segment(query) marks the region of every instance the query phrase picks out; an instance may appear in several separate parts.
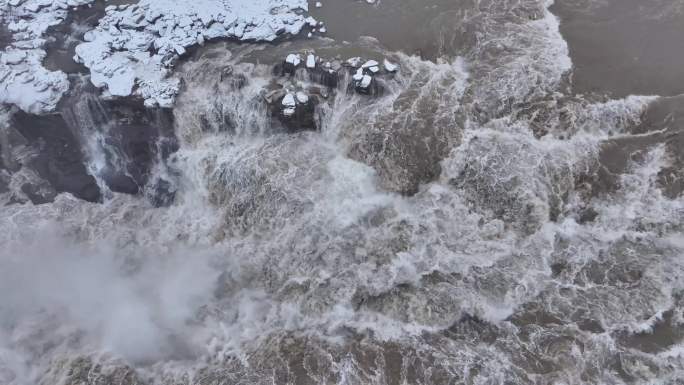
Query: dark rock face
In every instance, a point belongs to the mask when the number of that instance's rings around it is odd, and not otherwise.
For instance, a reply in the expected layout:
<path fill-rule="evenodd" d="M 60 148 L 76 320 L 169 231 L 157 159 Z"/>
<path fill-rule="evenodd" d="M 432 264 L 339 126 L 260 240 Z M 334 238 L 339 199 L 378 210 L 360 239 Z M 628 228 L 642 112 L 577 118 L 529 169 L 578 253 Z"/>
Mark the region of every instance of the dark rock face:
<path fill-rule="evenodd" d="M 318 131 L 318 125 L 316 121 L 316 107 L 317 101 L 314 97 L 310 97 L 306 103 L 298 104 L 296 106 L 294 114 L 290 115 L 284 114 L 282 108 L 282 101 L 271 106 L 273 116 L 279 120 L 288 132 L 292 133 L 304 130 Z"/>
<path fill-rule="evenodd" d="M 316 67 L 317 68 L 307 70 L 310 80 L 315 83 L 320 84 L 329 88 L 337 88 L 339 81 L 339 73 L 336 71 L 329 71 L 322 68 Z"/>
<path fill-rule="evenodd" d="M 286 89 L 279 85 L 274 85 L 275 89 L 268 91 L 264 96 L 269 108 L 271 115 L 274 119 L 274 123 L 279 123 L 290 133 L 305 130 L 317 131 L 320 128 L 316 118 L 316 107 L 319 103 L 318 97 L 323 93 L 328 96 L 329 91 L 323 91 L 317 87 L 301 91 L 306 95 L 306 102 L 302 102 L 294 98 L 295 103 L 292 107 L 295 111 L 292 113 L 288 113 L 283 101 L 288 93 L 290 93 L 294 96 L 294 92 L 288 92 Z M 274 66 L 273 73 L 276 77 L 301 78 L 307 78 L 311 81 L 329 89 L 337 86 L 338 78 L 337 72 L 331 72 L 318 68 L 309 69 L 298 67 L 285 61 Z"/>
<path fill-rule="evenodd" d="M 348 85 L 347 93 L 355 92 L 359 94 L 374 97 L 379 97 L 383 95 L 383 89 L 382 85 L 378 80 L 379 76 L 368 68 L 355 68 L 347 65 L 345 68 L 352 75 L 352 81 Z M 370 79 L 368 83 L 366 83 L 366 79 Z M 357 78 L 360 74 L 361 78 Z"/>
<path fill-rule="evenodd" d="M 124 101 L 107 106 L 111 113 L 111 120 L 114 124 L 109 124 L 106 141 L 107 146 L 118 154 L 110 153 L 111 178 L 107 181 L 113 191 L 135 194 L 141 191 L 147 183 L 152 169 L 157 161 L 162 161 L 179 148 L 173 134 L 173 118 L 170 110 L 147 110 L 132 103 Z M 119 162 L 119 168 L 115 164 Z"/>
<path fill-rule="evenodd" d="M 67 192 L 81 199 L 92 202 L 98 202 L 102 198 L 100 190 L 94 178 L 88 172 L 84 164 L 84 157 L 78 141 L 67 127 L 60 115 L 35 116 L 19 111 L 13 117 L 11 125 L 33 151 L 28 159 L 20 160 L 23 166 L 30 167 L 58 193 Z M 25 185 L 22 189 L 35 204 L 44 203 L 54 198 L 53 193 L 41 194 L 45 189 L 38 186 Z"/>
<path fill-rule="evenodd" d="M 9 174 L 6 170 L 0 169 L 0 194 L 8 192 L 9 190 L 10 175 Z"/>
<path fill-rule="evenodd" d="M 21 183 L 16 187 L 35 204 L 51 202 L 58 193 L 68 192 L 80 199 L 92 202 L 102 202 L 103 194 L 99 186 L 103 184 L 113 192 L 129 194 L 146 194 L 154 205 L 169 205 L 173 200 L 175 189 L 173 182 L 152 177 L 156 168 L 179 148 L 173 129 L 173 117 L 171 109 L 146 109 L 139 100 L 123 99 L 112 101 L 102 101 L 92 94 L 78 90 L 66 97 L 55 114 L 39 116 L 18 111 L 13 114 L 8 126 L 0 130 L 0 192 L 7 191 L 13 174 L 22 171 Z M 93 165 L 92 169 L 87 168 L 89 163 Z"/>
<path fill-rule="evenodd" d="M 102 101 L 91 95 L 87 94 L 74 97 L 69 97 L 62 107 L 64 119 L 73 132 L 78 132 L 84 144 L 94 136 L 98 137 L 97 148 L 93 150 L 104 154 L 105 164 L 98 175 L 111 191 L 133 195 L 143 193 L 149 182 L 154 168 L 165 161 L 179 147 L 173 131 L 173 114 L 171 109 L 145 108 L 139 100 L 127 98 L 110 101 Z"/>
<path fill-rule="evenodd" d="M 297 68 L 294 64 L 283 61 L 283 62 L 274 66 L 273 73 L 276 76 L 294 76 L 296 72 Z"/>
<path fill-rule="evenodd" d="M 48 184 L 44 181 L 37 183 L 26 183 L 21 186 L 21 190 L 29 199 L 33 204 L 44 204 L 52 202 L 57 196 L 57 192 Z"/>
<path fill-rule="evenodd" d="M 0 23 L 0 50 L 4 50 L 7 46 L 9 46 L 12 40 L 12 35 L 8 29 L 7 30 L 7 25 L 4 23 Z"/>
<path fill-rule="evenodd" d="M 337 71 L 331 71 L 318 66 L 314 68 L 303 68 L 302 65 L 296 66 L 294 64 L 284 61 L 274 66 L 273 73 L 274 75 L 279 77 L 290 76 L 295 76 L 299 75 L 306 78 L 310 81 L 329 88 L 336 88 L 338 85 L 340 77 L 340 73 Z"/>
<path fill-rule="evenodd" d="M 273 68 L 273 75 L 277 78 L 286 78 L 285 85 L 290 81 L 294 84 L 303 79 L 316 85 L 299 91 L 290 89 L 279 84 L 264 95 L 271 111 L 271 115 L 275 120 L 283 125 L 287 131 L 291 133 L 303 130 L 318 130 L 320 125 L 317 121 L 316 107 L 326 99 L 334 95 L 346 71 L 351 75 L 358 70 L 347 64 L 343 65 L 336 60 L 323 64 L 321 58 L 318 58 L 314 67 L 307 67 L 301 62 L 297 65 L 286 61 L 276 64 Z M 356 80 L 352 81 L 346 86 L 349 93 L 355 92 L 364 95 L 376 97 L 382 95 L 383 91 L 381 83 L 376 80 L 370 70 L 360 70 L 371 79 L 369 84 L 362 85 L 361 81 Z M 284 105 L 283 100 L 287 93 L 303 92 L 309 99 L 305 102 L 296 101 L 296 107 L 293 112 Z"/>

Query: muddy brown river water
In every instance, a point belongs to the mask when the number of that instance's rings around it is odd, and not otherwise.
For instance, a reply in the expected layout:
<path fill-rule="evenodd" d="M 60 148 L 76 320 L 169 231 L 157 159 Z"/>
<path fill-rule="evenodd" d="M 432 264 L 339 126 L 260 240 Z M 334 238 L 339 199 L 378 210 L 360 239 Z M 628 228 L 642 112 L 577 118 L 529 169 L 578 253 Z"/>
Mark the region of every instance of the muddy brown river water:
<path fill-rule="evenodd" d="M 5 108 L 0 110 L 0 365 L 0 385 L 30 385 L 427 384 L 684 384 L 684 96 L 684 3 L 680 0 L 555 0 L 389 0 L 324 0 L 320 9 L 311 2 L 311 15 L 326 24 L 327 33 L 283 37 L 272 43 L 214 41 L 190 49 L 172 68 L 183 86 L 173 109 L 145 108 L 138 98 L 106 98 L 88 82 L 87 70 L 71 60 L 74 45 L 97 20 L 105 3 L 74 13 L 68 23 L 53 28 L 46 66 L 70 73 L 73 87 L 53 115 L 39 117 Z M 360 92 L 346 59 L 355 56 L 398 64 L 397 74 L 378 70 L 372 92 Z M 306 118 L 289 120 L 280 114 L 285 94 L 298 92 L 308 97 Z M 284 59 L 290 52 L 320 57 L 315 69 L 285 69 Z M 327 60 L 341 66 L 332 72 L 320 68 Z"/>
<path fill-rule="evenodd" d="M 680 2 L 657 0 L 645 2 L 639 1 L 606 1 L 596 2 L 581 0 L 558 0 L 550 9 L 561 18 L 561 33 L 568 42 L 575 69 L 573 73 L 574 90 L 578 93 L 608 93 L 616 98 L 631 95 L 650 95 L 675 96 L 684 92 L 684 23 L 684 10 Z"/>

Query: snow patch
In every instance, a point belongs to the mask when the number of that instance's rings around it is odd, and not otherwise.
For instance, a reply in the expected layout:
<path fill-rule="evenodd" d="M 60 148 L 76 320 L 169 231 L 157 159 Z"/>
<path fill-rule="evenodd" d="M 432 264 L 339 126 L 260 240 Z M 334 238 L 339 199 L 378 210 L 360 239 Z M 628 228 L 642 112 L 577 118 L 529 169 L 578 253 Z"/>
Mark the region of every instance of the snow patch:
<path fill-rule="evenodd" d="M 186 53 L 186 48 L 203 44 L 207 39 L 232 38 L 241 40 L 272 41 L 282 34 L 297 34 L 308 23 L 302 12 L 308 10 L 307 0 L 197 0 L 190 2 L 182 0 L 141 0 L 139 4 L 127 6 L 110 7 L 97 28 L 87 33 L 85 37 L 86 42 L 76 47 L 76 59 L 90 69 L 94 86 L 106 88 L 110 95 L 120 96 L 137 95 L 145 99 L 147 105 L 171 106 L 180 87 L 179 80 L 170 75 L 177 57 Z"/>
<path fill-rule="evenodd" d="M 93 0 L 59 0 L 55 1 L 39 0 L 0 0 L 0 22 L 4 23 L 12 34 L 12 41 L 10 45 L 0 52 L 0 103 L 14 104 L 26 112 L 39 114 L 49 112 L 55 109 L 62 96 L 69 89 L 69 84 L 66 74 L 60 71 L 50 71 L 41 65 L 46 55 L 44 48 L 46 42 L 44 36 L 48 28 L 62 22 L 65 18 L 69 8 L 89 4 Z"/>

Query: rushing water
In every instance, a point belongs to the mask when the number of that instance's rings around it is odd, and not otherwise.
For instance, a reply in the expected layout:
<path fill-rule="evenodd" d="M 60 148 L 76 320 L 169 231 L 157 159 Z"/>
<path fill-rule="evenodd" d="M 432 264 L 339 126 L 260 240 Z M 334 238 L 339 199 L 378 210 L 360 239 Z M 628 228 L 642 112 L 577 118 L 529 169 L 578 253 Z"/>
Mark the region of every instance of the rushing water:
<path fill-rule="evenodd" d="M 684 314 L 684 207 L 682 203 L 682 98 L 637 95 L 679 95 L 681 53 L 659 57 L 659 44 L 637 64 L 611 70 L 590 65 L 598 53 L 606 63 L 620 60 L 628 53 L 586 46 L 587 23 L 608 43 L 627 38 L 627 28 L 609 28 L 594 19 L 614 8 L 626 18 L 635 16 L 615 1 L 558 1 L 551 14 L 543 0 L 381 1 L 377 4 L 329 0 L 313 14 L 328 23 L 328 39 L 299 38 L 272 45 L 213 43 L 195 51 L 175 68 L 185 85 L 173 110 L 145 110 L 135 102 L 102 100 L 74 74 L 72 92 L 60 106 L 60 115 L 39 118 L 3 111 L 0 182 L 0 293 L 0 384 L 588 384 L 677 384 L 684 381 L 682 346 Z M 379 79 L 382 91 L 372 97 L 355 93 L 344 76 L 329 91 L 304 70 L 292 78 L 275 77 L 273 68 L 288 52 L 313 48 L 320 57 L 389 58 L 400 65 L 400 73 Z M 295 84 L 321 88 L 314 118 L 319 131 L 287 132 L 270 113 L 263 90 Z M 50 155 L 71 166 L 66 176 L 41 157 Z M 60 146 L 48 146 L 47 126 L 59 129 Z M 682 22 L 675 11 L 650 16 Z M 95 188 L 101 193 L 86 200 L 75 197 Z M 657 2 L 679 10 L 677 0 Z M 23 203 L 36 196 L 50 203 Z M 604 13 L 586 14 L 595 5 Z"/>

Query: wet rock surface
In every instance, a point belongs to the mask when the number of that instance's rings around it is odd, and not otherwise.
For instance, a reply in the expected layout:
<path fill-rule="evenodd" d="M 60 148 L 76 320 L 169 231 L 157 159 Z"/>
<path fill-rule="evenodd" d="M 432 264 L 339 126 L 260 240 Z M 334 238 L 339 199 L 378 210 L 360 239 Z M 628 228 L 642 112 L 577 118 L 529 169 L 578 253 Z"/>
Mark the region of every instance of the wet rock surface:
<path fill-rule="evenodd" d="M 149 108 L 144 106 L 141 100 L 133 98 L 124 98 L 105 100 L 99 98 L 96 91 L 89 85 L 75 82 L 75 88 L 60 104 L 60 112 L 64 122 L 78 137 L 87 161 L 91 166 L 90 172 L 103 183 L 110 192 L 132 194 L 142 194 L 148 188 L 155 189 L 151 180 L 153 171 L 159 167 L 165 167 L 165 161 L 179 148 L 173 129 L 174 120 L 172 110 L 161 108 Z"/>
<path fill-rule="evenodd" d="M 79 198 L 92 202 L 98 202 L 102 198 L 100 190 L 95 180 L 88 172 L 85 166 L 85 159 L 78 139 L 72 133 L 60 115 L 35 116 L 19 111 L 14 114 L 10 124 L 6 152 L 16 156 L 18 151 L 25 151 L 26 157 L 21 157 L 17 165 L 13 167 L 16 171 L 25 167 L 34 171 L 50 186 L 46 189 L 28 183 L 21 186 L 22 190 L 35 203 L 43 203 L 51 201 L 57 193 L 68 192 Z"/>
<path fill-rule="evenodd" d="M 165 161 L 178 147 L 173 131 L 173 115 L 170 109 L 147 109 L 137 101 L 119 101 L 112 103 L 105 103 L 104 107 L 108 120 L 99 123 L 102 127 L 106 127 L 104 142 L 105 149 L 109 149 L 108 167 L 103 177 L 110 189 L 115 192 L 134 194 L 141 192 L 146 186 L 156 165 Z"/>
<path fill-rule="evenodd" d="M 282 78 L 275 81 L 265 95 L 265 99 L 271 107 L 272 114 L 278 118 L 288 131 L 293 132 L 299 130 L 319 130 L 321 117 L 316 111 L 318 103 L 328 103 L 327 98 L 334 99 L 338 93 L 354 93 L 371 97 L 379 97 L 382 93 L 382 87 L 375 78 L 376 73 L 379 77 L 385 77 L 399 70 L 397 66 L 388 62 L 388 66 L 381 73 L 380 64 L 373 60 L 364 62 L 362 58 L 358 57 L 351 58 L 343 62 L 338 57 L 331 59 L 316 56 L 315 52 L 291 53 L 281 62 L 275 65 L 273 71 L 274 75 Z M 340 82 L 347 82 L 346 86 Z"/>
<path fill-rule="evenodd" d="M 12 41 L 12 34 L 8 29 L 6 24 L 4 23 L 0 23 L 0 50 L 4 49 L 10 45 Z"/>
<path fill-rule="evenodd" d="M 288 92 L 281 98 L 277 99 L 276 103 L 271 106 L 273 115 L 277 117 L 279 122 L 282 123 L 288 132 L 296 132 L 302 130 L 318 130 L 318 126 L 316 122 L 316 112 L 317 96 L 308 96 L 300 91 L 294 94 Z"/>
<path fill-rule="evenodd" d="M 51 202 L 58 193 L 68 192 L 81 199 L 92 202 L 101 202 L 104 194 L 98 183 L 98 178 L 108 191 L 136 195 L 146 192 L 154 204 L 167 205 L 171 202 L 175 188 L 171 181 L 151 179 L 152 171 L 164 162 L 179 148 L 173 130 L 173 118 L 171 110 L 159 109 L 155 110 L 144 107 L 140 101 L 132 100 L 101 101 L 87 93 L 79 93 L 65 99 L 59 113 L 47 115 L 33 115 L 18 111 L 13 113 L 9 124 L 3 132 L 3 165 L 12 174 L 30 171 L 38 176 L 40 180 L 28 181 L 17 187 L 36 204 Z M 97 166 L 88 170 L 87 164 Z M 93 157 L 102 156 L 101 162 Z"/>

